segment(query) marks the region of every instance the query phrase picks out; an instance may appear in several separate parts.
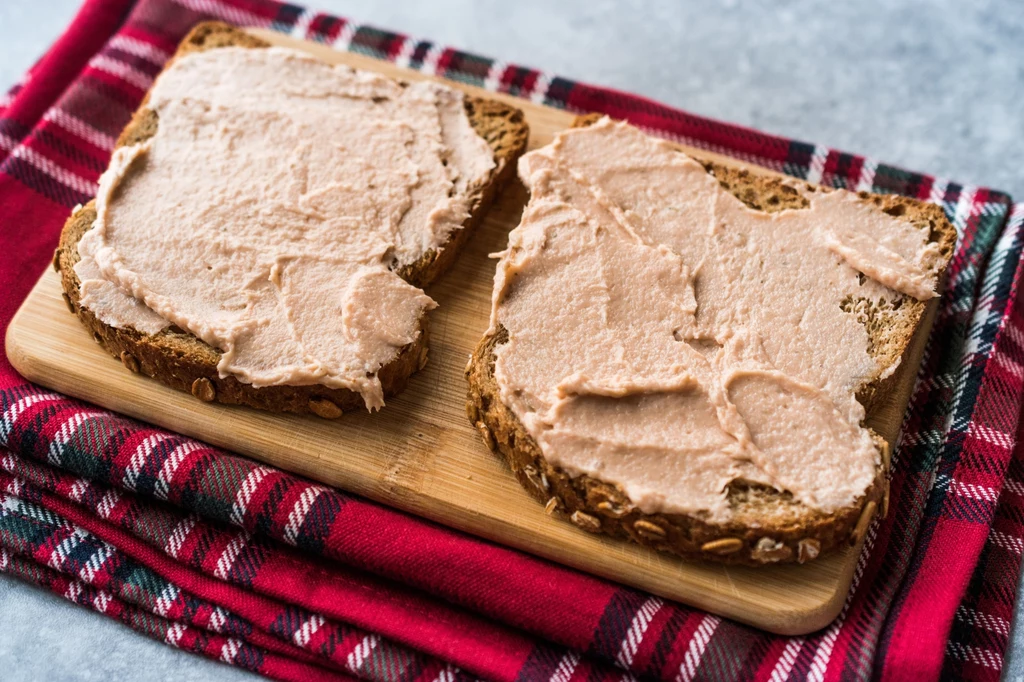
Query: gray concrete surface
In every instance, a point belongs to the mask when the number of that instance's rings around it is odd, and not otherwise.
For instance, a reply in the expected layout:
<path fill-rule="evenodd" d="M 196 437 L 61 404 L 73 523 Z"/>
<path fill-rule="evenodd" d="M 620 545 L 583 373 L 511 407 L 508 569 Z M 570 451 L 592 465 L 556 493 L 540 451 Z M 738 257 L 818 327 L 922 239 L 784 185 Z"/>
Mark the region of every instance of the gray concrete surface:
<path fill-rule="evenodd" d="M 367 2 L 352 0 L 319 0 L 319 6 L 336 14 L 572 78 L 632 91 L 702 114 L 838 148 L 960 181 L 1002 189 L 1024 199 L 1024 4 L 1018 0 L 926 1 L 824 3 L 807 0 L 776 0 L 700 2 L 581 0 L 458 0 Z M 0 580 L 0 674 L 3 679 L 233 679 L 243 674 L 152 642 L 116 624 L 3 576 Z M 7 89 L 59 33 L 77 8 L 75 0 L 0 0 L 0 89 Z M 1007 679 L 1024 679 L 1024 628 L 1017 628 Z"/>

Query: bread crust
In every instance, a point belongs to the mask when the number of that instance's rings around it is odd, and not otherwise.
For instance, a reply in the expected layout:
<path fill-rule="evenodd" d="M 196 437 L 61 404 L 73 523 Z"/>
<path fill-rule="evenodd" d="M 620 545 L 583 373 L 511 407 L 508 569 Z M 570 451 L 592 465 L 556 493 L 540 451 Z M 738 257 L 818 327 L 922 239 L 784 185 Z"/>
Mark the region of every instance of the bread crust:
<path fill-rule="evenodd" d="M 883 457 L 871 486 L 853 504 L 830 513 L 811 508 L 767 486 L 741 481 L 732 482 L 727 491 L 732 520 L 714 524 L 701 514 L 646 514 L 637 509 L 618 486 L 585 475 L 573 476 L 549 462 L 514 413 L 501 400 L 494 374 L 495 349 L 508 340 L 507 330 L 500 326 L 494 334 L 482 338 L 465 371 L 469 386 L 467 413 L 488 447 L 505 459 L 521 484 L 553 514 L 568 520 L 587 531 L 612 535 L 687 558 L 698 558 L 731 564 L 803 563 L 860 540 L 874 512 L 887 506 L 889 445 L 872 431 Z M 911 339 L 924 318 L 927 304 L 905 296 L 899 307 L 880 307 L 876 301 L 851 301 L 848 310 L 865 324 L 872 342 L 868 352 L 885 366 L 909 353 Z M 803 193 L 832 190 L 697 159 L 725 188 L 750 207 L 770 212 L 807 206 Z M 941 281 L 955 244 L 956 232 L 939 207 L 901 197 L 860 193 L 860 197 L 888 213 L 928 231 L 931 239 L 940 245 L 944 265 L 938 276 Z M 868 412 L 893 388 L 894 376 L 868 380 L 856 395 Z M 600 117 L 592 115 L 578 118 L 576 126 L 588 125 Z"/>
<path fill-rule="evenodd" d="M 222 353 L 186 331 L 171 327 L 151 336 L 130 328 L 114 328 L 104 323 L 80 303 L 80 281 L 73 267 L 79 261 L 78 241 L 97 219 L 94 200 L 74 211 L 65 224 L 53 263 L 60 274 L 66 303 L 105 350 L 122 362 L 128 370 L 149 376 L 173 388 L 189 392 L 202 401 L 246 406 L 277 412 L 310 413 L 333 419 L 350 410 L 364 408 L 361 394 L 347 389 L 332 389 L 321 385 L 252 387 L 231 376 L 221 378 L 216 368 Z M 465 106 L 471 125 L 493 150 L 496 166 L 487 182 L 480 186 L 472 198 L 470 216 L 459 230 L 454 231 L 442 249 L 430 251 L 414 263 L 396 272 L 414 286 L 425 288 L 449 268 L 502 187 L 514 176 L 515 161 L 525 150 L 529 131 L 522 111 L 504 103 L 466 95 Z M 196 26 L 185 38 L 168 64 L 188 53 L 236 45 L 255 49 L 269 47 L 269 43 L 222 22 L 207 22 Z M 422 317 L 418 339 L 403 348 L 396 359 L 381 368 L 378 374 L 385 396 L 392 396 L 404 389 L 411 374 L 425 366 L 427 358 L 427 317 Z M 159 123 L 157 114 L 147 107 L 148 94 L 118 139 L 116 147 L 134 145 L 155 135 Z"/>

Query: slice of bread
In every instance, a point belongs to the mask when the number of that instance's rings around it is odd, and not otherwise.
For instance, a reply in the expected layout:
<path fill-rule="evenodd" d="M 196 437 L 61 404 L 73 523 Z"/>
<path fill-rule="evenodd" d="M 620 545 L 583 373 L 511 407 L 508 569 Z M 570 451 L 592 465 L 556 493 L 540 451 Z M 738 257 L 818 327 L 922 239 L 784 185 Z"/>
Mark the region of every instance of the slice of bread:
<path fill-rule="evenodd" d="M 852 505 L 828 514 L 795 501 L 791 495 L 760 484 L 734 480 L 727 492 L 732 520 L 714 524 L 697 515 L 643 513 L 637 509 L 619 487 L 586 475 L 573 476 L 548 461 L 513 411 L 502 402 L 494 375 L 495 350 L 509 339 L 507 330 L 499 326 L 495 334 L 482 338 L 465 372 L 469 383 L 468 415 L 488 446 L 506 459 L 521 484 L 553 514 L 563 516 L 586 531 L 609 534 L 685 557 L 755 565 L 780 562 L 804 562 L 862 537 L 875 510 L 887 505 L 889 445 L 875 433 L 875 439 L 883 456 L 872 485 Z M 870 340 L 869 353 L 884 368 L 907 353 L 911 339 L 925 315 L 926 303 L 904 295 L 891 305 L 869 300 L 852 300 L 843 304 L 866 326 Z M 727 190 L 751 208 L 771 212 L 807 206 L 803 193 L 832 190 L 697 159 Z M 939 281 L 952 254 L 957 234 L 939 207 L 902 197 L 860 193 L 861 199 L 922 230 L 939 245 L 943 263 Z M 894 376 L 871 378 L 860 387 L 857 396 L 868 412 L 893 387 Z M 579 117 L 575 126 L 589 125 L 599 117 Z"/>
<path fill-rule="evenodd" d="M 75 210 L 64 227 L 53 265 L 61 273 L 65 299 L 70 310 L 77 315 L 99 344 L 133 372 L 145 374 L 179 390 L 188 391 L 201 400 L 244 405 L 272 411 L 313 414 L 332 419 L 351 409 L 363 409 L 364 401 L 359 393 L 345 389 L 331 389 L 321 385 L 252 387 L 230 376 L 220 377 L 216 368 L 222 353 L 186 331 L 172 326 L 152 336 L 129 328 L 114 328 L 102 322 L 88 309 L 79 304 L 80 281 L 73 267 L 79 261 L 78 241 L 96 220 L 95 201 Z M 453 262 L 502 186 L 514 176 L 515 160 L 525 151 L 529 130 L 521 111 L 504 103 L 466 95 L 465 110 L 473 129 L 493 150 L 496 165 L 488 179 L 473 195 L 471 214 L 460 230 L 455 230 L 442 249 L 425 253 L 419 260 L 396 273 L 415 286 L 423 288 L 440 276 Z M 226 24 L 211 22 L 198 25 L 182 42 L 175 56 L 227 46 L 238 46 L 256 49 L 269 46 L 267 42 Z M 427 356 L 427 329 L 424 317 L 418 339 L 404 348 L 394 360 L 380 369 L 379 375 L 385 397 L 402 391 L 410 375 L 424 366 Z M 145 99 L 117 141 L 118 147 L 136 144 L 155 135 L 159 123 L 156 113 L 147 108 Z"/>

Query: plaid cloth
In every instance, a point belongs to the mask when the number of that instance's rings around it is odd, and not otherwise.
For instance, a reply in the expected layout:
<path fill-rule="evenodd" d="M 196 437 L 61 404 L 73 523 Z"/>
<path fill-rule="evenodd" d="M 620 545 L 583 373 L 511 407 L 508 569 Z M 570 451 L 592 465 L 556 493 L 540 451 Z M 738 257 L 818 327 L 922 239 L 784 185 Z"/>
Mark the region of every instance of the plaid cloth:
<path fill-rule="evenodd" d="M 464 535 L 30 385 L 0 359 L 0 568 L 180 648 L 280 679 L 454 680 L 458 679 L 531 680 L 677 679 L 682 680 L 997 679 L 1007 644 L 1024 537 L 1024 297 L 1019 290 L 1024 208 L 998 192 L 911 173 L 864 158 L 703 119 L 644 99 L 555 77 L 266 0 L 89 0 L 65 34 L 0 104 L 0 321 L 5 326 L 49 260 L 68 209 L 92 197 L 117 135 L 180 39 L 195 22 L 210 18 L 276 29 L 445 77 L 576 111 L 598 111 L 622 118 L 656 134 L 834 187 L 904 194 L 940 204 L 960 233 L 949 281 L 893 460 L 891 514 L 872 525 L 842 614 L 824 630 L 801 638 L 772 635 Z"/>

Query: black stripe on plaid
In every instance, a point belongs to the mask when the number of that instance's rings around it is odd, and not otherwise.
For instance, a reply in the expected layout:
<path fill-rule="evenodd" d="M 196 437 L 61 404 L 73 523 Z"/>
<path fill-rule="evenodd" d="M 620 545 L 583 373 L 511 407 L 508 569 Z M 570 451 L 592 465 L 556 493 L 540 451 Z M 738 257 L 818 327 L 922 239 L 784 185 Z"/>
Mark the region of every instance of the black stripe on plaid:
<path fill-rule="evenodd" d="M 796 141 L 793 141 L 789 143 L 786 159 L 783 166 L 783 173 L 806 180 L 815 148 L 814 145 Z"/>
<path fill-rule="evenodd" d="M 646 669 L 645 674 L 658 679 L 668 676 L 664 670 L 668 655 L 674 647 L 679 632 L 690 614 L 682 609 L 674 609 L 665 624 L 660 635 Z"/>
<path fill-rule="evenodd" d="M 367 55 L 378 59 L 387 60 L 405 40 L 403 36 L 387 31 L 365 26 L 360 26 L 355 33 L 349 46 L 349 50 L 355 52 Z"/>
<path fill-rule="evenodd" d="M 606 606 L 592 637 L 592 641 L 588 651 L 606 660 L 615 660 L 633 620 L 639 610 L 648 597 L 641 593 L 625 589 L 618 589 L 613 595 Z"/>
<path fill-rule="evenodd" d="M 568 108 L 572 92 L 577 87 L 577 83 L 571 80 L 560 77 L 556 77 L 551 79 L 544 97 L 544 104 L 550 106 L 561 108 Z"/>
<path fill-rule="evenodd" d="M 325 541 L 330 534 L 332 523 L 342 508 L 343 497 L 328 492 L 317 496 L 304 519 L 296 538 L 296 545 L 302 549 L 319 553 L 323 551 Z"/>
<path fill-rule="evenodd" d="M 534 682 L 540 680 L 551 680 L 564 655 L 564 650 L 560 650 L 546 644 L 538 644 L 533 649 L 517 674 L 516 682 Z"/>
<path fill-rule="evenodd" d="M 276 31 L 288 33 L 294 27 L 304 10 L 301 6 L 286 3 L 282 3 L 279 8 L 276 16 L 271 24 L 271 28 Z"/>

